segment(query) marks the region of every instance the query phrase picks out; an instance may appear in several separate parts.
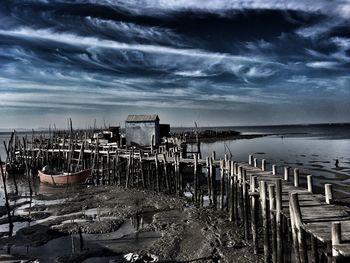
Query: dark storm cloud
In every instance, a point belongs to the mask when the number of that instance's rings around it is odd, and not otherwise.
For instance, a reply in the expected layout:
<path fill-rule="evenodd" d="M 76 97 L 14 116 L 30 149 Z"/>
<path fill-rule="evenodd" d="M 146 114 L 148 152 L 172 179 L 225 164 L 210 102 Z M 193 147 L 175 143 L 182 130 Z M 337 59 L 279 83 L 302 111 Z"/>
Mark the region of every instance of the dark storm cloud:
<path fill-rule="evenodd" d="M 350 32 L 348 25 L 350 17 L 350 5 L 345 1 L 260 1 L 229 1 L 225 0 L 203 1 L 196 0 L 178 1 L 159 0 L 155 1 L 95 1 L 91 0 L 65 1 L 34 1 L 2 1 L 0 8 L 0 110 L 15 117 L 23 113 L 21 109 L 30 110 L 33 118 L 44 109 L 59 115 L 75 114 L 83 118 L 88 118 L 97 112 L 98 117 L 104 116 L 105 112 L 117 110 L 121 112 L 136 106 L 140 112 L 156 111 L 164 114 L 172 121 L 181 115 L 176 124 L 192 122 L 199 110 L 211 119 L 211 112 L 230 113 L 231 118 L 227 123 L 254 123 L 263 110 L 268 122 L 321 121 L 332 121 L 327 110 L 335 103 L 333 120 L 349 120 L 349 102 Z M 289 112 L 292 106 L 298 104 L 298 109 L 292 117 Z M 187 118 L 172 109 L 188 110 Z M 317 110 L 308 117 L 310 107 Z"/>

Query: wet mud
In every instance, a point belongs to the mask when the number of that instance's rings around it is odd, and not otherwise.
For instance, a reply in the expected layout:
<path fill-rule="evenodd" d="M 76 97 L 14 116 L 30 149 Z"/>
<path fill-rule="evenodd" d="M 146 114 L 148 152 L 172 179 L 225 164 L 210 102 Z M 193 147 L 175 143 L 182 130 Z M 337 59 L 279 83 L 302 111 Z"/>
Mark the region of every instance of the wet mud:
<path fill-rule="evenodd" d="M 155 255 L 159 262 L 262 262 L 262 257 L 251 254 L 252 248 L 244 240 L 244 236 L 241 229 L 228 221 L 225 211 L 213 210 L 209 208 L 195 207 L 188 198 L 170 196 L 142 190 L 132 189 L 125 189 L 114 186 L 68 188 L 51 195 L 39 195 L 32 198 L 19 198 L 10 202 L 15 208 L 13 212 L 14 229 L 12 237 L 6 236 L 8 229 L 6 214 L 0 218 L 0 227 L 2 234 L 0 241 L 0 261 L 20 259 L 29 261 L 48 262 L 111 262 L 129 262 L 123 257 L 128 253 L 135 253 L 139 255 Z"/>

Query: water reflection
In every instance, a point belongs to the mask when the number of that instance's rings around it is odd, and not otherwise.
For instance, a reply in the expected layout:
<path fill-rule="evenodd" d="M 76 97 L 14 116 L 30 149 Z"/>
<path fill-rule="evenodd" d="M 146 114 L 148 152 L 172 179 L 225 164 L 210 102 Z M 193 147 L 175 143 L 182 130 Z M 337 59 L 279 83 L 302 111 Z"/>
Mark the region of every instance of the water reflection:
<path fill-rule="evenodd" d="M 260 159 L 266 159 L 269 169 L 271 169 L 271 165 L 275 163 L 279 167 L 278 172 L 282 173 L 282 167 L 287 166 L 299 168 L 303 176 L 301 181 L 304 182 L 306 174 L 313 174 L 316 188 L 320 191 L 324 183 L 331 183 L 335 185 L 335 191 L 338 192 L 338 196 L 345 196 L 350 197 L 349 191 L 350 187 L 350 140 L 346 139 L 337 140 L 329 139 L 324 139 L 320 140 L 312 137 L 284 137 L 282 141 L 279 136 L 270 136 L 246 140 L 232 140 L 223 142 L 207 143 L 202 143 L 202 156 L 210 156 L 214 150 L 218 158 L 223 158 L 225 154 L 229 154 L 227 148 L 228 146 L 233 156 L 232 158 L 237 161 L 248 161 L 248 155 L 252 154 Z M 339 160 L 338 167 L 335 166 L 335 159 Z"/>

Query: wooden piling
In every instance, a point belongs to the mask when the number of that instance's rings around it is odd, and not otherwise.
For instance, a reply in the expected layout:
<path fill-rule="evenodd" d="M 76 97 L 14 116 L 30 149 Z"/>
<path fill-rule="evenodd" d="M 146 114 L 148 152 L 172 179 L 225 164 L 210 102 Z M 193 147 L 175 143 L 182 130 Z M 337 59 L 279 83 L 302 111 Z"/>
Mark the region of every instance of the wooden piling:
<path fill-rule="evenodd" d="M 218 208 L 217 207 L 217 197 L 216 180 L 216 169 L 214 165 L 213 166 L 213 161 L 212 159 L 210 163 L 211 175 L 211 183 L 213 204 L 214 209 Z"/>
<path fill-rule="evenodd" d="M 223 209 L 224 207 L 224 189 L 225 171 L 225 160 L 220 160 L 220 204 L 219 202 L 220 209 Z"/>
<path fill-rule="evenodd" d="M 234 171 L 233 173 L 234 167 L 234 163 L 233 161 L 229 161 L 231 162 L 230 171 L 228 178 L 229 182 L 229 219 L 232 223 L 235 220 L 234 215 L 234 203 L 235 205 L 234 196 Z"/>
<path fill-rule="evenodd" d="M 288 167 L 284 167 L 284 179 L 285 181 L 289 181 L 289 175 L 290 167 L 286 166 Z"/>
<path fill-rule="evenodd" d="M 248 196 L 247 177 L 246 171 L 244 168 L 242 171 L 242 178 L 241 176 L 242 184 L 242 196 L 243 212 L 243 216 L 244 232 L 245 240 L 248 241 L 249 235 L 249 221 L 248 223 L 249 217 L 249 200 Z"/>
<path fill-rule="evenodd" d="M 299 170 L 298 168 L 294 168 L 294 185 L 295 187 L 299 187 Z"/>
<path fill-rule="evenodd" d="M 291 228 L 292 236 L 293 246 L 295 258 L 296 263 L 300 263 L 301 262 L 300 257 L 300 253 L 298 243 L 298 235 L 297 230 L 294 213 L 294 208 L 292 202 L 291 195 L 289 198 L 289 208 L 290 212 Z"/>
<path fill-rule="evenodd" d="M 282 217 L 282 183 L 281 179 L 277 179 L 275 182 L 276 192 L 276 251 L 276 261 L 279 262 L 283 262 L 283 242 L 284 238 L 283 238 Z"/>
<path fill-rule="evenodd" d="M 311 241 L 310 239 L 311 247 L 311 253 L 312 263 L 319 263 L 319 258 L 318 247 L 318 243 L 317 238 L 312 235 L 311 236 Z"/>
<path fill-rule="evenodd" d="M 234 216 L 236 225 L 238 225 L 240 219 L 239 214 L 239 186 L 238 169 L 238 163 L 234 163 L 234 177 L 233 186 L 234 198 L 233 196 L 234 202 Z"/>
<path fill-rule="evenodd" d="M 333 188 L 332 184 L 325 184 L 325 199 L 327 204 L 329 204 L 333 203 Z"/>
<path fill-rule="evenodd" d="M 262 171 L 266 171 L 266 160 L 264 159 L 262 159 L 261 166 Z"/>
<path fill-rule="evenodd" d="M 251 230 L 252 234 L 253 248 L 254 254 L 258 254 L 258 227 L 257 222 L 258 224 L 258 202 L 259 194 L 256 190 L 257 178 L 256 176 L 251 176 L 250 188 L 251 204 Z"/>
<path fill-rule="evenodd" d="M 194 177 L 193 181 L 194 195 L 194 202 L 197 202 L 198 198 L 198 155 L 196 154 L 193 155 L 194 159 L 194 164 L 193 162 L 194 170 Z"/>
<path fill-rule="evenodd" d="M 83 251 L 84 247 L 83 233 L 82 232 L 81 227 L 78 227 L 79 240 L 80 242 L 79 241 L 80 247 L 79 245 L 80 251 Z"/>
<path fill-rule="evenodd" d="M 313 193 L 313 184 L 312 175 L 307 175 L 307 186 L 308 192 Z"/>
<path fill-rule="evenodd" d="M 160 192 L 160 182 L 159 167 L 158 155 L 156 153 L 155 155 L 155 169 L 156 185 L 156 191 L 159 192 Z"/>
<path fill-rule="evenodd" d="M 8 199 L 8 194 L 7 190 L 6 181 L 5 172 L 4 174 L 1 158 L 0 156 L 0 164 L 1 176 L 3 184 L 4 189 L 5 205 L 7 213 L 9 225 L 9 236 L 12 236 L 13 228 L 13 224 L 11 215 L 11 211 Z"/>
<path fill-rule="evenodd" d="M 272 166 L 272 173 L 273 175 L 277 175 L 277 167 L 274 163 Z"/>
<path fill-rule="evenodd" d="M 342 240 L 341 237 L 341 222 L 332 222 L 331 234 L 331 238 L 332 246 L 341 244 Z M 335 260 L 333 261 L 336 262 L 336 257 L 340 256 L 339 255 L 339 253 L 337 250 L 333 249 L 332 250 L 332 255 Z"/>
<path fill-rule="evenodd" d="M 276 212 L 275 185 L 273 184 L 269 184 L 268 187 L 269 202 L 270 216 L 271 237 L 272 257 L 272 261 L 273 263 L 277 263 L 277 244 L 276 227 L 275 210 Z"/>
<path fill-rule="evenodd" d="M 211 181 L 211 170 L 210 163 L 211 159 L 208 157 L 206 157 L 207 174 L 207 180 L 208 196 L 210 206 L 212 203 L 212 194 L 211 185 L 212 187 L 211 183 L 212 179 Z"/>
<path fill-rule="evenodd" d="M 253 165 L 253 157 L 254 159 L 253 155 L 249 155 L 248 165 L 249 163 L 249 165 Z"/>
<path fill-rule="evenodd" d="M 142 186 L 145 190 L 146 186 L 146 182 L 145 173 L 144 162 L 142 158 L 142 154 L 140 154 L 139 159 L 139 169 L 141 177 L 142 185 Z"/>
<path fill-rule="evenodd" d="M 267 193 L 267 185 L 266 181 L 259 181 L 260 187 L 260 198 L 262 214 L 263 222 L 263 230 L 264 250 L 264 262 L 270 262 L 270 246 L 269 229 L 268 214 Z"/>
<path fill-rule="evenodd" d="M 130 152 L 127 160 L 127 167 L 126 174 L 125 187 L 128 188 L 130 183 L 130 176 L 131 160 L 131 154 Z"/>
<path fill-rule="evenodd" d="M 292 213 L 291 214 L 291 218 L 293 218 L 293 221 L 296 233 L 297 243 L 298 248 L 299 252 L 299 259 L 301 263 L 308 263 L 307 247 L 306 243 L 304 230 L 301 228 L 302 222 L 302 218 L 298 197 L 298 193 L 291 193 L 290 200 L 291 209 Z"/>

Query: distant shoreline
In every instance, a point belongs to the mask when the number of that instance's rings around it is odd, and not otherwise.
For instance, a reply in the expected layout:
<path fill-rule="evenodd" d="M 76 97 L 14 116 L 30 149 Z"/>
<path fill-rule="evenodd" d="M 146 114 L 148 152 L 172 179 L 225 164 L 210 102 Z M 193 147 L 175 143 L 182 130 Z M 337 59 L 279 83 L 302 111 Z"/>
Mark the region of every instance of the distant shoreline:
<path fill-rule="evenodd" d="M 284 127 L 313 127 L 320 126 L 318 127 L 336 126 L 340 127 L 341 126 L 350 126 L 350 122 L 338 122 L 334 123 L 311 123 L 289 124 L 275 124 L 253 125 L 241 125 L 237 126 L 233 125 L 227 125 L 205 126 L 200 127 L 188 126 L 171 126 L 171 130 L 195 130 L 216 129 L 214 128 L 221 129 L 226 129 L 231 128 L 229 129 L 252 128 L 264 128 L 271 127 L 275 128 Z M 12 133 L 15 129 L 17 133 L 29 133 L 33 130 L 37 133 L 44 132 L 48 132 L 50 129 L 41 127 L 39 128 L 0 128 L 0 134 Z M 67 130 L 67 128 L 57 128 L 56 131 L 62 131 Z M 77 128 L 77 130 L 86 130 L 86 128 Z M 123 126 L 120 127 L 123 129 Z"/>
<path fill-rule="evenodd" d="M 269 124 L 263 125 L 242 125 L 236 126 L 232 125 L 214 126 L 204 126 L 200 127 L 188 126 L 175 126 L 171 127 L 171 129 L 178 130 L 196 130 L 213 129 L 217 128 L 221 129 L 225 129 L 229 128 L 232 129 L 237 128 L 235 129 L 244 128 L 264 128 L 271 127 L 275 128 L 284 127 L 308 127 L 323 126 L 321 127 L 328 126 L 350 126 L 350 122 L 346 122 L 342 123 L 323 123 L 303 124 L 275 124 L 267 125 Z"/>

